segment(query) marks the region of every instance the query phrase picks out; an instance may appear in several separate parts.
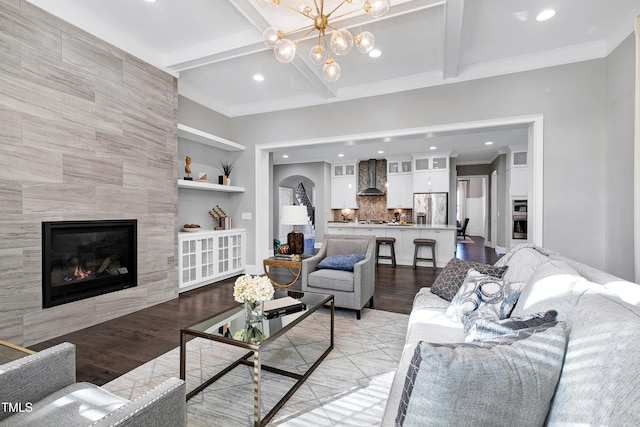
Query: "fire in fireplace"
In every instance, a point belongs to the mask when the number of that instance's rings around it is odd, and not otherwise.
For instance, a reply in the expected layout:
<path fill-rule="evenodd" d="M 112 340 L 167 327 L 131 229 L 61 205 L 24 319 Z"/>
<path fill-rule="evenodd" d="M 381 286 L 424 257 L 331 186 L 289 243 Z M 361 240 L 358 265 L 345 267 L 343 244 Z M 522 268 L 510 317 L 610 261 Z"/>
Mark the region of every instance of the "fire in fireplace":
<path fill-rule="evenodd" d="M 105 220 L 103 221 L 63 221 L 42 223 L 43 301 L 43 308 L 50 307 L 135 286 L 137 285 L 137 220 Z"/>

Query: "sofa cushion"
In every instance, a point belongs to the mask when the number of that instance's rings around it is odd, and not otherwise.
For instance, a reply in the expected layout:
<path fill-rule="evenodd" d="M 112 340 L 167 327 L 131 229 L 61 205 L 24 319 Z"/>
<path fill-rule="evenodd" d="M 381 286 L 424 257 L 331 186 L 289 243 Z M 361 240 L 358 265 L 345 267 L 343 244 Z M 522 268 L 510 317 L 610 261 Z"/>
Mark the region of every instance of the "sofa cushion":
<path fill-rule="evenodd" d="M 503 319 L 508 317 L 519 298 L 521 289 L 525 284 L 521 282 L 510 282 L 488 275 L 483 274 L 471 268 L 458 292 L 447 308 L 446 314 L 449 319 L 458 322 L 462 322 L 464 316 L 481 308 L 489 316 L 493 315 L 496 320 Z"/>
<path fill-rule="evenodd" d="M 324 269 L 317 270 L 309 274 L 307 280 L 309 286 L 317 288 L 347 292 L 354 292 L 354 273 L 350 271 Z"/>
<path fill-rule="evenodd" d="M 520 297 L 511 315 L 515 317 L 521 317 L 529 314 L 553 309 L 558 312 L 557 320 L 563 320 L 567 314 L 575 305 L 582 294 L 591 289 L 604 289 L 602 285 L 597 285 L 578 275 L 572 267 L 559 261 L 550 261 L 539 266 L 531 275 L 527 284 L 522 290 Z"/>
<path fill-rule="evenodd" d="M 551 406 L 548 418 L 548 424 L 554 426 L 579 425 L 602 426 L 625 426 L 638 425 L 640 421 L 640 413 L 638 407 L 640 400 L 640 313 L 640 307 L 625 303 L 613 295 L 594 294 L 590 290 L 580 300 L 566 318 L 568 341 L 563 370 Z"/>
<path fill-rule="evenodd" d="M 407 373 L 402 401 L 397 411 L 396 426 L 425 426 L 425 420 L 440 421 L 448 426 L 495 425 L 541 426 L 544 422 L 562 365 L 565 346 L 564 324 L 553 323 L 534 328 L 524 329 L 515 334 L 503 336 L 496 340 L 467 344 L 430 344 L 422 341 L 416 348 L 410 368 Z"/>
<path fill-rule="evenodd" d="M 32 412 L 22 412 L 9 418 L 4 422 L 11 426 L 33 426 L 37 425 L 58 426 L 87 426 L 128 403 L 129 401 L 118 396 L 102 388 L 86 382 L 82 382 L 69 385 L 51 394 L 37 402 L 33 402 Z"/>
<path fill-rule="evenodd" d="M 500 278 L 502 278 L 508 268 L 507 266 L 497 267 L 491 265 L 468 261 L 464 261 L 457 258 L 452 258 L 445 266 L 443 270 L 438 276 L 431 287 L 431 292 L 436 295 L 450 302 L 454 298 L 465 279 L 470 268 L 473 268 L 481 273 L 491 275 Z"/>
<path fill-rule="evenodd" d="M 546 251 L 533 245 L 527 244 L 523 244 L 515 247 L 496 262 L 494 266 L 503 266 L 508 265 L 509 268 L 503 277 L 506 280 L 527 282 L 535 270 L 541 265 L 550 261 Z"/>
<path fill-rule="evenodd" d="M 512 317 L 500 320 L 495 320 L 476 315 L 473 313 L 463 319 L 465 335 L 465 342 L 488 340 L 504 335 L 512 333 L 517 330 L 538 326 L 556 321 L 557 312 L 553 309 L 546 312 L 541 312 L 522 317 Z"/>
<path fill-rule="evenodd" d="M 353 271 L 356 263 L 361 261 L 365 258 L 365 254 L 347 254 L 345 255 L 335 255 L 326 257 L 320 261 L 316 267 L 318 269 L 329 269 L 349 271 Z"/>

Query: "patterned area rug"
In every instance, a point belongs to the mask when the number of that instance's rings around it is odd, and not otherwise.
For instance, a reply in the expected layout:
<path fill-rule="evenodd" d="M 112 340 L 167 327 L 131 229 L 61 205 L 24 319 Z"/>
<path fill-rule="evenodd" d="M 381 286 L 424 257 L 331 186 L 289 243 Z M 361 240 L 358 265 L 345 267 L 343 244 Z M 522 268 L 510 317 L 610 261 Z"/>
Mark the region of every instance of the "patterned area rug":
<path fill-rule="evenodd" d="M 335 339 L 334 348 L 314 372 L 278 412 L 268 425 L 275 426 L 374 426 L 380 424 L 391 383 L 403 349 L 409 315 L 366 309 L 362 313 L 362 319 L 358 321 L 352 311 L 335 310 Z M 253 392 L 252 369 L 246 366 L 239 366 L 188 401 L 188 426 L 253 426 Z M 330 311 L 322 308 L 269 346 L 269 351 L 261 352 L 262 363 L 302 373 L 328 346 Z M 106 389 L 129 400 L 136 397 L 170 377 L 179 377 L 179 347 L 104 385 Z M 187 391 L 192 390 L 247 351 L 200 338 L 195 338 L 187 343 Z M 262 371 L 262 417 L 266 414 L 294 383 L 292 379 Z"/>

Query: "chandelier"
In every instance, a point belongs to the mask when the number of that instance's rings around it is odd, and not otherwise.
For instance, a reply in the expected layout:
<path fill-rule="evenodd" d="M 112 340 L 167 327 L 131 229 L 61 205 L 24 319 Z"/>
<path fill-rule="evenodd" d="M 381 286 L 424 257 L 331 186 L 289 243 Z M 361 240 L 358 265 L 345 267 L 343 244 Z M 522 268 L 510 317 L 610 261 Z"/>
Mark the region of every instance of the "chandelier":
<path fill-rule="evenodd" d="M 286 4 L 286 0 L 255 0 L 259 5 L 266 9 L 278 7 L 282 4 L 287 8 L 307 18 L 311 23 L 301 28 L 289 32 L 290 35 L 305 31 L 298 40 L 289 40 L 283 30 L 273 27 L 267 28 L 263 34 L 263 39 L 266 46 L 273 49 L 276 59 L 283 63 L 289 63 L 294 59 L 298 42 L 313 33 L 317 30 L 317 40 L 309 53 L 309 60 L 315 65 L 323 65 L 322 70 L 323 78 L 329 82 L 334 82 L 338 80 L 341 74 L 341 67 L 332 56 L 332 53 L 339 56 L 349 54 L 354 44 L 360 53 L 369 53 L 374 47 L 375 39 L 372 33 L 366 31 L 354 36 L 347 29 L 339 29 L 333 24 L 337 20 L 362 11 L 374 18 L 382 17 L 390 9 L 390 0 L 365 0 L 362 6 L 338 15 L 334 15 L 344 4 L 362 3 L 362 0 L 340 0 L 338 4 L 330 9 L 326 4 L 329 0 L 297 0 L 295 5 Z"/>

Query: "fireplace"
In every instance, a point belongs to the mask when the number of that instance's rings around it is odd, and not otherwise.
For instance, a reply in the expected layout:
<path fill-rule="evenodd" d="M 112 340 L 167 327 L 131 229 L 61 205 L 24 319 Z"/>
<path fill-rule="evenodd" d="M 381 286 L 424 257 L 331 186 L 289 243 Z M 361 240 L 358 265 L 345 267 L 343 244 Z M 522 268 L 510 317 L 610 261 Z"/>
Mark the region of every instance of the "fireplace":
<path fill-rule="evenodd" d="M 42 223 L 42 266 L 43 308 L 51 307 L 136 286 L 137 282 L 137 220 L 105 220 L 103 221 L 63 221 Z"/>

